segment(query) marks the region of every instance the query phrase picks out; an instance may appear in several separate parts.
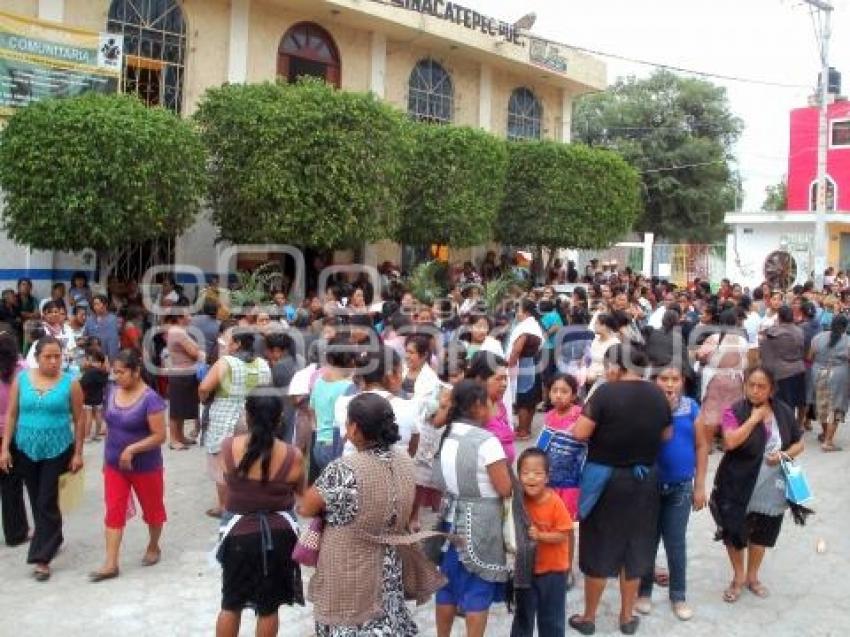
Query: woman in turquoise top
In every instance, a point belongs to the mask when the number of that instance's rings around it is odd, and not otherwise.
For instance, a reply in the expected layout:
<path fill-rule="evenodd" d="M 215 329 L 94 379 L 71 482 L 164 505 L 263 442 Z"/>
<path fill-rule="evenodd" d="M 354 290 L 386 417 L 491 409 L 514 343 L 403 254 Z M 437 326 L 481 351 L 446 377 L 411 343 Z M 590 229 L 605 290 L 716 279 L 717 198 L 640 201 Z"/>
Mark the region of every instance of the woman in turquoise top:
<path fill-rule="evenodd" d="M 29 548 L 27 563 L 35 565 L 33 575 L 38 581 L 46 581 L 50 576 L 49 565 L 63 541 L 61 515 L 58 504 L 59 478 L 65 471 L 77 472 L 83 467 L 82 450 L 84 432 L 82 388 L 70 373 L 62 371 L 62 349 L 57 339 L 46 335 L 35 344 L 35 354 L 38 367 L 19 374 L 10 387 L 8 419 L 0 453 L 0 470 L 7 471 L 14 465 L 17 474 L 23 478 L 28 492 L 34 518 L 34 533 Z"/>

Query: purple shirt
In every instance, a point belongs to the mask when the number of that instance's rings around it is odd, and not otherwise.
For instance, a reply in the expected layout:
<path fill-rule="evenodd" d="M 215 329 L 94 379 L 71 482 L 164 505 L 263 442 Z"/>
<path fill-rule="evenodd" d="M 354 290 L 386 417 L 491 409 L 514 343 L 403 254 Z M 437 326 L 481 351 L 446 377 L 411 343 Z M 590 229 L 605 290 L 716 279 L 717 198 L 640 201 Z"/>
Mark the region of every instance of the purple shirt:
<path fill-rule="evenodd" d="M 107 436 L 105 446 L 105 463 L 111 467 L 120 470 L 119 459 L 125 448 L 149 436 L 151 432 L 147 420 L 149 415 L 164 411 L 166 407 L 164 400 L 147 386 L 141 397 L 130 407 L 120 407 L 115 403 L 116 387 L 111 385 L 108 391 L 107 403 L 104 416 L 107 426 Z M 161 450 L 158 448 L 134 455 L 132 465 L 134 472 L 147 472 L 159 470 L 163 464 Z"/>

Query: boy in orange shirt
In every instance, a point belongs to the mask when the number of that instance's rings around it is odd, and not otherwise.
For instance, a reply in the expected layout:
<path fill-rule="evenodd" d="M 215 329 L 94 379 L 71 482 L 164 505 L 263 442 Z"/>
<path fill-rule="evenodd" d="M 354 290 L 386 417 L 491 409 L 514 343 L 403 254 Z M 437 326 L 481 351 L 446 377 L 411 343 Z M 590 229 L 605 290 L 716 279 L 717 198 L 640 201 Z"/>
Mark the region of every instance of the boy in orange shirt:
<path fill-rule="evenodd" d="M 571 565 L 570 544 L 573 532 L 573 521 L 563 501 L 547 484 L 549 477 L 548 457 L 541 449 L 533 447 L 524 451 L 518 458 L 517 469 L 524 493 L 524 504 L 531 522 L 528 535 L 537 545 L 533 582 L 531 589 L 516 590 L 516 608 L 510 637 L 533 637 L 535 620 L 539 637 L 561 637 L 565 634 L 566 618 L 567 573 Z"/>

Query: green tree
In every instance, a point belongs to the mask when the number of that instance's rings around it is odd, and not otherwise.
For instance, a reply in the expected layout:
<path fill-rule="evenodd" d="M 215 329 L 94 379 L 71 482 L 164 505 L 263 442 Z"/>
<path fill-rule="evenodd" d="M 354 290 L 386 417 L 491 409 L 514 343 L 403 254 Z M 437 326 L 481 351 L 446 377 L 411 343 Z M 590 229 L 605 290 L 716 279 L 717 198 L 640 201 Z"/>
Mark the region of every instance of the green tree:
<path fill-rule="evenodd" d="M 1 218 L 6 232 L 16 241 L 35 249 L 73 251 L 92 249 L 101 252 L 102 263 L 111 264 L 129 243 L 179 234 L 191 224 L 198 211 L 205 184 L 205 152 L 193 127 L 166 109 L 146 107 L 135 97 L 89 93 L 81 96 L 37 102 L 15 112 L 0 136 L 0 185 L 6 196 Z M 107 264 L 100 270 L 103 278 L 110 272 Z"/>
<path fill-rule="evenodd" d="M 616 152 L 574 144 L 568 145 L 550 141 L 530 142 L 513 142 L 509 144 L 509 161 L 504 200 L 496 227 L 496 236 L 500 241 L 513 245 L 525 245 L 549 249 L 551 262 L 558 248 L 600 249 L 609 246 L 629 231 L 639 212 L 639 176 Z"/>
<path fill-rule="evenodd" d="M 206 92 L 195 115 L 211 159 L 210 200 L 213 222 L 218 226 L 221 239 L 239 243 L 281 242 L 324 248 L 351 246 L 395 235 L 405 189 L 405 166 L 409 150 L 408 123 L 404 115 L 370 95 L 338 91 L 317 80 L 305 80 L 293 85 L 280 84 L 226 85 Z"/>
<path fill-rule="evenodd" d="M 411 161 L 408 168 L 408 190 L 398 240 L 408 244 L 421 246 L 435 244 L 463 247 L 478 245 L 489 240 L 504 192 L 507 163 L 507 150 L 503 141 L 485 132 L 466 127 L 414 124 L 413 138 L 415 142 Z"/>
<path fill-rule="evenodd" d="M 640 172 L 643 182 L 643 211 L 636 224 L 636 230 L 653 232 L 669 240 L 707 242 L 716 240 L 723 235 L 723 214 L 734 207 L 735 177 L 729 165 L 733 162 L 732 148 L 742 131 L 742 121 L 730 112 L 725 89 L 704 80 L 682 77 L 661 69 L 646 79 L 627 78 L 619 80 L 605 92 L 586 96 L 577 102 L 573 119 L 573 138 L 589 145 L 615 149 Z"/>
<path fill-rule="evenodd" d="M 787 210 L 787 181 L 785 176 L 780 181 L 780 182 L 774 185 L 769 185 L 765 190 L 766 195 L 763 203 L 761 209 L 765 211 L 782 211 Z"/>

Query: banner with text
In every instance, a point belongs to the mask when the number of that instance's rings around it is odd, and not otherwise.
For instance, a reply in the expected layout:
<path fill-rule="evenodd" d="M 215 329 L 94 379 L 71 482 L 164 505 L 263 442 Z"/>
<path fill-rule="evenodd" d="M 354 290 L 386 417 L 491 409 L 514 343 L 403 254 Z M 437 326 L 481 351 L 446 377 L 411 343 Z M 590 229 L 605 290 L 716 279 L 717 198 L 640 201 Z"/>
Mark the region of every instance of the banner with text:
<path fill-rule="evenodd" d="M 123 42 L 121 35 L 91 32 L 64 27 L 57 24 L 0 12 L 0 115 L 10 115 L 14 109 L 45 98 L 74 96 L 88 91 L 107 92 L 118 92 L 122 64 Z"/>

